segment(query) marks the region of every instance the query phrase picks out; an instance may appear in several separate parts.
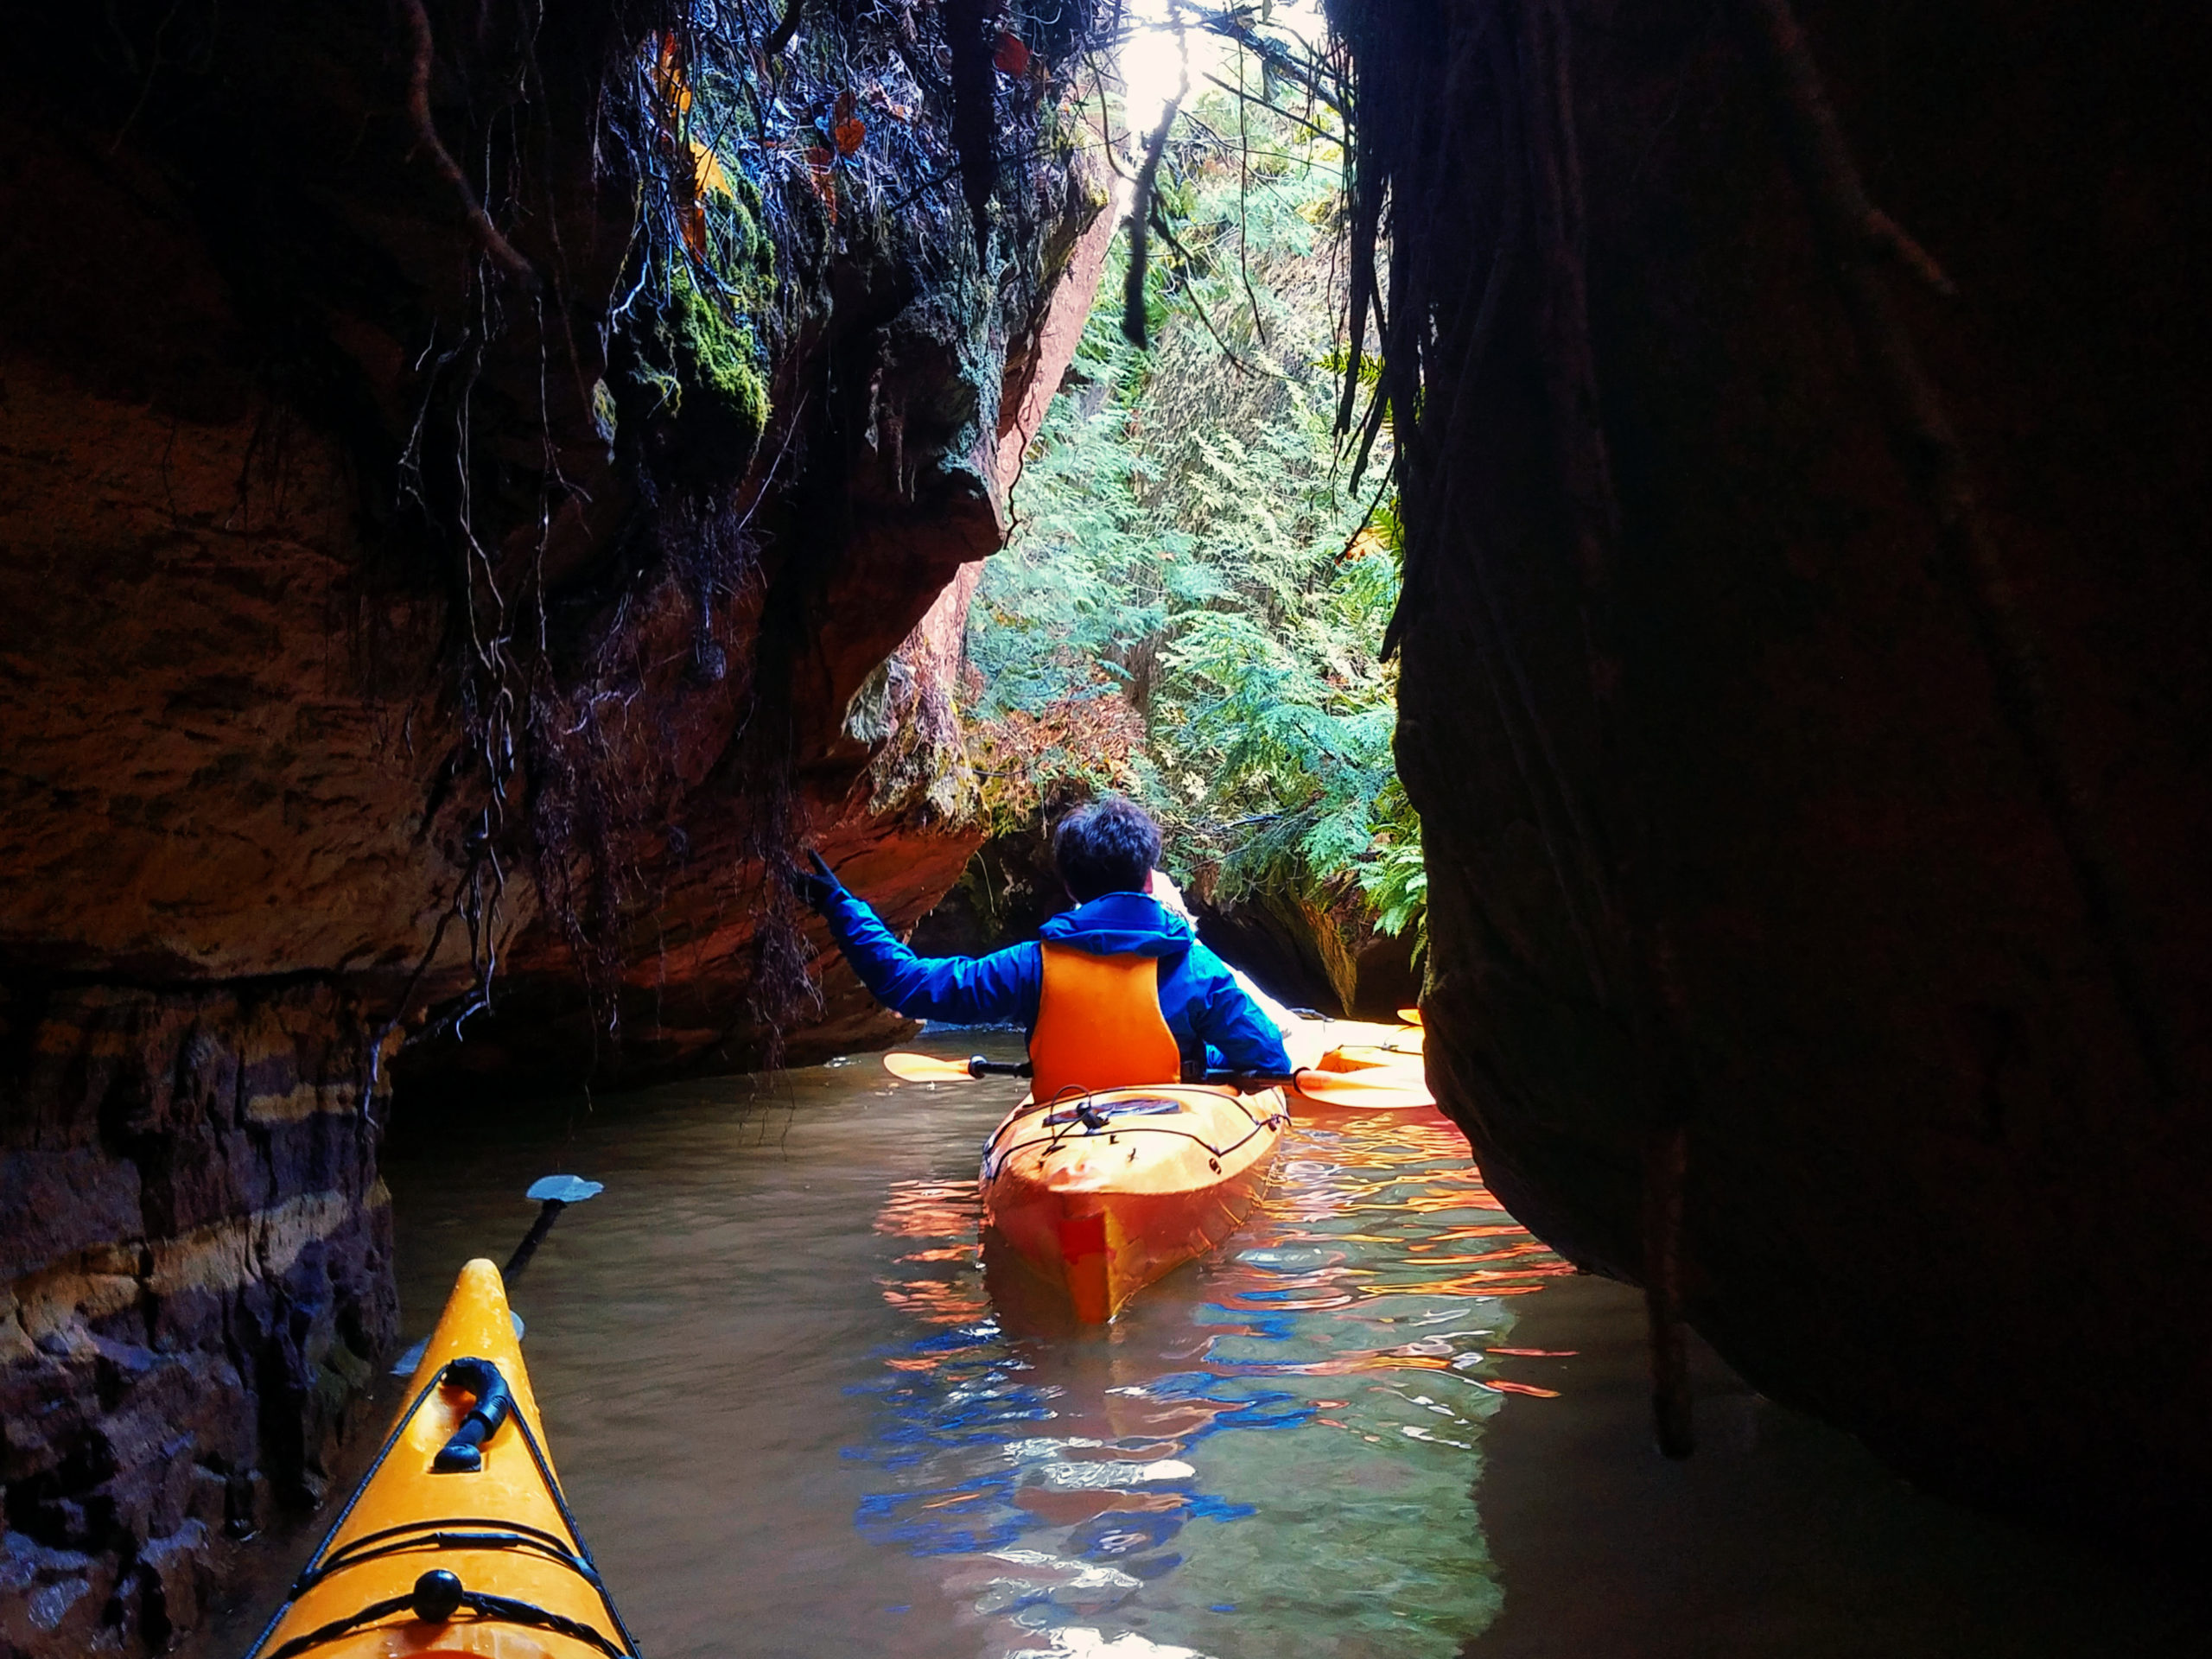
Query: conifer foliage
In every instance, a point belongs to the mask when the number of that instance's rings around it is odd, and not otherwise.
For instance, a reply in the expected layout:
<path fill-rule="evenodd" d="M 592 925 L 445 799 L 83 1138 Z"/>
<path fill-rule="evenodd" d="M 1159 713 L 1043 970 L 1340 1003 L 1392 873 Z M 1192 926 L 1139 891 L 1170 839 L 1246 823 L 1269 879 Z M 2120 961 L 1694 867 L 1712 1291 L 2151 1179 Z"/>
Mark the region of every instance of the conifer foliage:
<path fill-rule="evenodd" d="M 969 626 L 969 700 L 983 799 L 1001 829 L 1019 828 L 1043 799 L 1099 786 L 1132 790 L 1164 818 L 1177 872 L 1224 899 L 1268 888 L 1332 896 L 1356 887 L 1386 932 L 1421 925 L 1426 899 L 1418 825 L 1392 763 L 1395 672 L 1376 653 L 1400 589 L 1396 528 L 1387 497 L 1349 489 L 1349 463 L 1332 429 L 1343 364 L 1337 249 L 1342 215 L 1342 151 L 1325 124 L 1287 117 L 1224 92 L 1185 105 L 1159 168 L 1145 296 L 1149 349 L 1131 346 L 1114 307 L 1097 310 L 1015 491 L 1016 534 L 987 567 Z M 1118 294 L 1126 269 L 1118 250 L 1102 290 Z M 1255 67 L 1251 98 L 1268 89 Z"/>

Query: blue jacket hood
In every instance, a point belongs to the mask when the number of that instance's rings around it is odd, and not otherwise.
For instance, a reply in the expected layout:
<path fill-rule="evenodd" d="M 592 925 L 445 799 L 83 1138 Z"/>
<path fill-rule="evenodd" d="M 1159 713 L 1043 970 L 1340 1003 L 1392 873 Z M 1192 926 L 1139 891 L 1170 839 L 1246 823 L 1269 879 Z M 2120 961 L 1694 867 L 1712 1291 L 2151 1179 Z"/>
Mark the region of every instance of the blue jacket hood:
<path fill-rule="evenodd" d="M 1098 955 L 1134 955 L 1166 959 L 1186 955 L 1196 941 L 1188 922 L 1141 892 L 1110 893 L 1047 920 L 1039 930 L 1039 939 Z"/>

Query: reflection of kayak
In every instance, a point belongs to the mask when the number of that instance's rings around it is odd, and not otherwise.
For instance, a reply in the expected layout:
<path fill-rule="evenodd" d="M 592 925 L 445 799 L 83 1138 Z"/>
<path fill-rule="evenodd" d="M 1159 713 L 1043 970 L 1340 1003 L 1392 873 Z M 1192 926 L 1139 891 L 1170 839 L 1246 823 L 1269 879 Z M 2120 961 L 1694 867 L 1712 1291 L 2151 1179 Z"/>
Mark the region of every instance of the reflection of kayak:
<path fill-rule="evenodd" d="M 601 1584 L 545 1452 L 540 1420 L 513 1328 L 499 1272 L 489 1260 L 467 1263 L 409 1385 L 410 1397 L 390 1440 L 248 1659 L 436 1659 L 461 1655 L 526 1659 L 630 1659 L 635 1647 Z"/>
<path fill-rule="evenodd" d="M 1027 1102 L 1001 1122 L 988 1144 L 980 1179 L 988 1242 L 1046 1287 L 1064 1296 L 1078 1321 L 1109 1321 L 1134 1292 L 1219 1245 L 1243 1220 L 1264 1188 L 1287 1120 L 1281 1094 L 1273 1090 L 1240 1096 L 1227 1090 L 1195 1085 L 1148 1085 L 1096 1093 L 1043 1105 Z"/>
<path fill-rule="evenodd" d="M 1427 1086 L 1423 1057 L 1424 1031 L 1419 1025 L 1303 1019 L 1284 1038 L 1294 1064 L 1325 1072 L 1356 1075 L 1364 1079 L 1402 1085 L 1406 1092 L 1401 1100 L 1354 1109 L 1433 1109 L 1434 1101 Z M 1294 1088 L 1289 1091 L 1292 1108 L 1301 1116 L 1346 1109 L 1313 1098 Z"/>

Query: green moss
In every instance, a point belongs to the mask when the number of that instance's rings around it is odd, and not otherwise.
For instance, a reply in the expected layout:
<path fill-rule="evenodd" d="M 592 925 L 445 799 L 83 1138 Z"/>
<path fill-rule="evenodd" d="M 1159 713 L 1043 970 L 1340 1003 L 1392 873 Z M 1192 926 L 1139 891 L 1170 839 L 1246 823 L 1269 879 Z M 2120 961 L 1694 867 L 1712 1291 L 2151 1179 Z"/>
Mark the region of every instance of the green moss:
<path fill-rule="evenodd" d="M 741 469 L 754 454 L 769 416 L 768 358 L 759 322 L 773 298 L 773 246 L 761 227 L 761 194 L 752 181 L 716 166 L 701 200 L 702 245 L 668 251 L 666 298 L 653 330 L 657 340 L 642 351 L 632 377 L 657 393 L 661 408 L 676 415 L 694 451 Z"/>
<path fill-rule="evenodd" d="M 671 283 L 671 330 L 677 354 L 681 397 L 679 413 L 687 422 L 703 419 L 727 429 L 727 441 L 741 444 L 748 459 L 765 428 L 770 407 L 765 378 L 766 361 L 754 329 L 720 297 L 700 294 L 685 264 L 677 265 Z"/>

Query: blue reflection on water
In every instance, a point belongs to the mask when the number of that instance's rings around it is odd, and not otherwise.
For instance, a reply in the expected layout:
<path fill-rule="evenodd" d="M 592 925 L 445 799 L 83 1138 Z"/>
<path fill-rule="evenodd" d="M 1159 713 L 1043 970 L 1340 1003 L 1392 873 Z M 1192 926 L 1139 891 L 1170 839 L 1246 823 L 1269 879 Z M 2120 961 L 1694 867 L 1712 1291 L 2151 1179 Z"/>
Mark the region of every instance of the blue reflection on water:
<path fill-rule="evenodd" d="M 1497 1601 L 1471 1500 L 1481 1419 L 1499 1405 L 1502 1380 L 1490 1352 L 1511 1326 L 1511 1300 L 1563 1268 L 1495 1207 L 1449 1124 L 1426 1115 L 1377 1115 L 1298 1128 L 1285 1145 L 1269 1198 L 1224 1252 L 1147 1289 L 1105 1331 L 1050 1332 L 994 1310 L 972 1250 L 978 1211 L 969 1180 L 901 1183 L 878 1218 L 878 1231 L 898 1244 L 883 1292 L 915 1321 L 912 1339 L 880 1351 L 884 1375 L 856 1389 L 880 1402 L 870 1440 L 842 1453 L 880 1469 L 884 1481 L 858 1504 L 854 1524 L 871 1543 L 924 1557 L 950 1557 L 946 1587 L 974 1609 L 993 1653 L 1146 1655 L 1448 1654 L 1490 1621 Z"/>

